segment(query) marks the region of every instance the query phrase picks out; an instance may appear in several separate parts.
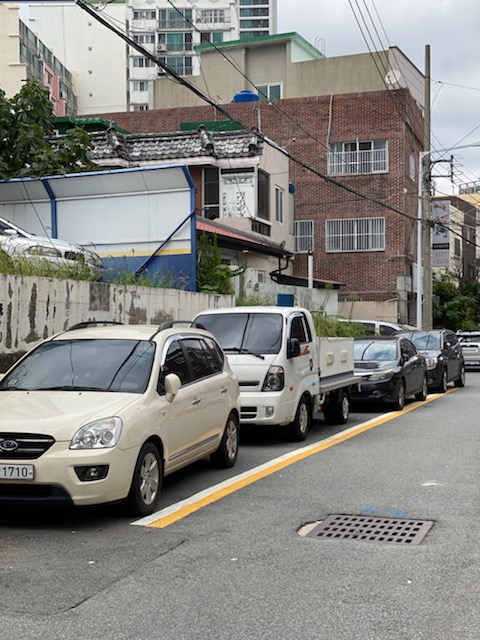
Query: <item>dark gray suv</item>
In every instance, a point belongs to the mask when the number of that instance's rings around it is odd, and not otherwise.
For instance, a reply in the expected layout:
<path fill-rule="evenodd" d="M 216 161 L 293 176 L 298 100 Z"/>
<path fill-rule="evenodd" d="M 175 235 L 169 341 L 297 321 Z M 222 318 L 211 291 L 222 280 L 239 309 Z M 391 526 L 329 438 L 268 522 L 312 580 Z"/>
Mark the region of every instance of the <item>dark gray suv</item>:
<path fill-rule="evenodd" d="M 425 357 L 427 364 L 427 377 L 429 389 L 441 392 L 446 392 L 449 383 L 453 382 L 456 387 L 463 387 L 465 383 L 465 362 L 458 338 L 453 331 L 446 329 L 436 329 L 438 330 L 400 332 L 396 335 L 403 335 L 408 338 Z"/>

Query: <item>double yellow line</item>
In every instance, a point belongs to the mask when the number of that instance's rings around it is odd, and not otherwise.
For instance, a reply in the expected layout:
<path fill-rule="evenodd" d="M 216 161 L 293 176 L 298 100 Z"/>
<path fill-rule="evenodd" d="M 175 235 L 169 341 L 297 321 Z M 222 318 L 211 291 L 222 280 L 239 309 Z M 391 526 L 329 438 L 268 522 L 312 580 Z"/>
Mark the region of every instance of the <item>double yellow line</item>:
<path fill-rule="evenodd" d="M 364 432 L 404 415 L 446 394 L 432 394 L 423 402 L 414 403 L 401 411 L 390 412 L 379 417 L 350 428 L 320 442 L 307 446 L 274 459 L 249 471 L 236 476 L 151 515 L 136 521 L 131 524 L 159 528 L 164 528 L 213 503 L 263 478 L 273 474 L 286 467 L 306 458 L 357 436 Z M 452 387 L 447 393 L 457 390 Z"/>

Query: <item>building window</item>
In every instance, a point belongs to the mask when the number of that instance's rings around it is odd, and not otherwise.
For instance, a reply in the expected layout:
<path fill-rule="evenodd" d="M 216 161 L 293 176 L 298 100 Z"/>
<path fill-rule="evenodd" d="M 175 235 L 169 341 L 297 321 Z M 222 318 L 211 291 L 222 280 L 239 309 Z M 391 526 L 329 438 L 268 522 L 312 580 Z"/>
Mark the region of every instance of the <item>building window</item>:
<path fill-rule="evenodd" d="M 218 169 L 214 168 L 204 169 L 204 197 L 205 217 L 209 219 L 214 219 L 219 218 L 220 207 L 219 204 L 220 199 L 219 178 L 219 174 Z"/>
<path fill-rule="evenodd" d="M 160 58 L 161 62 L 165 64 L 176 71 L 180 75 L 192 75 L 193 68 L 192 65 L 192 57 L 190 56 L 182 57 L 184 56 L 172 57 L 164 57 Z"/>
<path fill-rule="evenodd" d="M 160 45 L 165 45 L 166 50 L 170 52 L 174 52 L 191 51 L 193 47 L 192 36 L 192 32 L 186 33 L 179 32 L 177 33 L 159 33 L 158 36 Z"/>
<path fill-rule="evenodd" d="M 415 162 L 415 155 L 414 151 L 411 151 L 409 157 L 409 173 L 410 179 L 414 180 L 416 179 Z"/>
<path fill-rule="evenodd" d="M 225 9 L 208 9 L 206 10 L 200 10 L 200 16 L 201 22 L 206 23 L 225 23 Z"/>
<path fill-rule="evenodd" d="M 156 66 L 156 62 L 148 58 L 142 57 L 134 57 L 133 60 L 133 67 L 137 68 L 152 67 Z"/>
<path fill-rule="evenodd" d="M 454 238 L 454 253 L 455 257 L 460 257 L 461 255 L 461 246 L 460 239 L 458 238 Z"/>
<path fill-rule="evenodd" d="M 142 34 L 134 34 L 133 37 L 134 41 L 140 44 L 155 44 L 155 34 L 153 33 L 146 33 Z"/>
<path fill-rule="evenodd" d="M 330 145 L 328 160 L 328 175 L 352 175 L 361 174 L 384 173 L 388 171 L 388 152 L 386 139 L 376 141 L 360 141 L 345 143 L 334 143 Z"/>
<path fill-rule="evenodd" d="M 192 27 L 192 9 L 179 9 L 178 11 L 175 9 L 159 9 L 159 20 L 158 25 L 160 29 L 179 29 Z"/>
<path fill-rule="evenodd" d="M 282 99 L 282 85 L 279 83 L 272 83 L 270 84 L 260 85 L 257 87 L 259 95 L 259 100 L 278 99 Z"/>
<path fill-rule="evenodd" d="M 269 210 L 270 206 L 269 196 L 270 182 L 270 175 L 260 170 L 258 172 L 258 199 L 257 216 L 262 219 L 269 220 L 270 218 Z"/>
<path fill-rule="evenodd" d="M 326 252 L 352 252 L 375 251 L 385 251 L 385 218 L 359 218 L 357 219 L 348 219 L 326 220 Z"/>
<path fill-rule="evenodd" d="M 264 30 L 254 31 L 243 31 L 240 24 L 240 37 L 243 39 L 249 39 L 259 37 L 264 37 L 269 36 L 269 32 Z"/>
<path fill-rule="evenodd" d="M 144 92 L 148 90 L 148 85 L 147 81 L 133 81 L 132 84 L 132 91 L 137 92 Z"/>
<path fill-rule="evenodd" d="M 313 220 L 299 220 L 295 222 L 295 253 L 308 253 L 313 252 L 314 240 L 314 224 Z"/>
<path fill-rule="evenodd" d="M 136 20 L 155 20 L 156 18 L 156 14 L 155 10 L 134 10 L 133 13 L 133 19 Z"/>
<path fill-rule="evenodd" d="M 258 270 L 257 268 L 256 272 L 257 276 L 257 282 L 261 284 L 266 283 L 267 279 L 267 275 L 265 270 Z"/>
<path fill-rule="evenodd" d="M 284 220 L 284 191 L 280 188 L 276 186 L 275 193 L 275 218 L 276 222 L 283 224 Z"/>
<path fill-rule="evenodd" d="M 213 31 L 209 32 L 201 32 L 201 41 L 202 43 L 206 42 L 214 44 L 220 44 L 224 42 L 224 33 L 221 31 Z"/>

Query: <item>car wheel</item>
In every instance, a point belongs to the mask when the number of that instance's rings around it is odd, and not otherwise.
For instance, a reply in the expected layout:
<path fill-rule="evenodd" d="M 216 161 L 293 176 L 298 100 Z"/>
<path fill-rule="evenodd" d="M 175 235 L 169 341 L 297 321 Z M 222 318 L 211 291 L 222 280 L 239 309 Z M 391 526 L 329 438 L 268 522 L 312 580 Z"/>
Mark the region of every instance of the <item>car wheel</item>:
<path fill-rule="evenodd" d="M 297 442 L 305 440 L 306 436 L 311 424 L 312 415 L 309 401 L 306 396 L 302 396 L 298 405 L 294 421 L 288 426 L 288 435 L 291 440 Z"/>
<path fill-rule="evenodd" d="M 405 389 L 404 382 L 400 380 L 398 387 L 397 400 L 394 402 L 394 406 L 396 410 L 400 411 L 404 408 L 405 404 Z"/>
<path fill-rule="evenodd" d="M 421 391 L 415 394 L 415 396 L 416 400 L 421 401 L 425 401 L 427 397 L 428 393 L 428 387 L 427 378 L 425 375 L 423 378 L 422 387 Z"/>
<path fill-rule="evenodd" d="M 347 391 L 341 390 L 339 393 L 339 397 L 325 405 L 323 410 L 325 421 L 329 424 L 339 424 L 337 425 L 345 424 L 348 420 L 350 409 L 350 399 Z"/>
<path fill-rule="evenodd" d="M 447 391 L 448 385 L 448 376 L 447 369 L 443 369 L 441 381 L 437 389 L 439 393 L 444 393 Z"/>
<path fill-rule="evenodd" d="M 465 367 L 462 363 L 459 376 L 454 382 L 455 387 L 461 388 L 465 386 Z"/>
<path fill-rule="evenodd" d="M 232 413 L 229 417 L 218 449 L 210 455 L 210 459 L 215 466 L 222 468 L 231 468 L 235 463 L 237 458 L 239 446 L 239 422 L 237 417 Z"/>
<path fill-rule="evenodd" d="M 143 446 L 138 457 L 135 468 L 128 498 L 128 505 L 135 514 L 143 516 L 150 515 L 155 509 L 160 492 L 163 476 L 163 460 L 156 446 L 151 442 L 147 442 Z"/>

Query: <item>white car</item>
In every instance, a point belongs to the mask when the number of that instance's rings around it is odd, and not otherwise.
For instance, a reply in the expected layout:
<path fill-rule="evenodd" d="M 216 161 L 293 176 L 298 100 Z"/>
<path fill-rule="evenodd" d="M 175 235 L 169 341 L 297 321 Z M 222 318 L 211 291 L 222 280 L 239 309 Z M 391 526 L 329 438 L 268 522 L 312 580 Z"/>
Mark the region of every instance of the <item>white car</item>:
<path fill-rule="evenodd" d="M 75 266 L 79 264 L 86 264 L 98 271 L 102 266 L 102 260 L 93 250 L 85 246 L 76 245 L 59 239 L 40 236 L 27 232 L 4 218 L 0 218 L 0 250 L 12 257 L 45 260 L 56 266 Z"/>
<path fill-rule="evenodd" d="M 208 455 L 216 466 L 231 467 L 236 463 L 239 443 L 239 385 L 219 345 L 210 333 L 191 324 L 170 322 L 160 326 L 93 322 L 83 323 L 42 342 L 10 368 L 0 381 L 0 504 L 40 504 L 92 505 L 127 500 L 132 513 L 146 516 L 155 510 L 163 477 Z"/>

